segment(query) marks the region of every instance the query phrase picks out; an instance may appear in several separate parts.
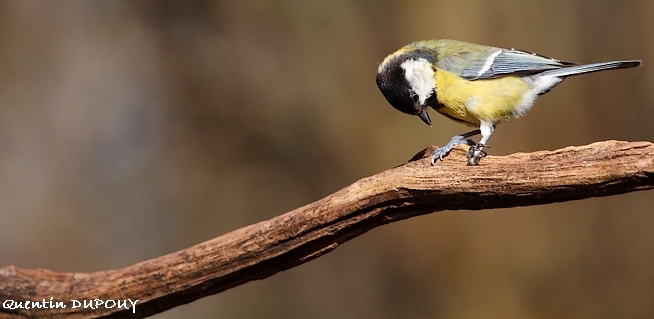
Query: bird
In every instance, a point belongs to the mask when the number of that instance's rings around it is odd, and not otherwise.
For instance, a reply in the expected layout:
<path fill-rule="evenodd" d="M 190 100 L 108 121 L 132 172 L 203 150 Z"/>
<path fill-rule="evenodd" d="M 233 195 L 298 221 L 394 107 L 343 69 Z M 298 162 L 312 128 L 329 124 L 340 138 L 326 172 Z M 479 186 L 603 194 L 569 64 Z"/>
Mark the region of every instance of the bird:
<path fill-rule="evenodd" d="M 447 156 L 453 147 L 462 144 L 470 146 L 466 156 L 468 165 L 477 165 L 482 157 L 487 155 L 484 149 L 497 124 L 525 115 L 532 107 L 537 97 L 548 92 L 567 77 L 582 74 L 606 70 L 636 67 L 642 64 L 642 60 L 625 60 L 584 64 L 566 62 L 527 51 L 489 46 L 448 39 L 440 39 L 414 42 L 403 47 L 387 56 L 379 65 L 375 83 L 387 101 L 396 109 L 404 113 L 418 116 L 426 125 L 433 126 L 428 111 L 429 107 L 452 120 L 478 128 L 471 131 L 452 137 L 446 145 L 435 150 L 431 157 L 431 165 Z M 480 141 L 476 143 L 468 138 L 481 134 Z"/>

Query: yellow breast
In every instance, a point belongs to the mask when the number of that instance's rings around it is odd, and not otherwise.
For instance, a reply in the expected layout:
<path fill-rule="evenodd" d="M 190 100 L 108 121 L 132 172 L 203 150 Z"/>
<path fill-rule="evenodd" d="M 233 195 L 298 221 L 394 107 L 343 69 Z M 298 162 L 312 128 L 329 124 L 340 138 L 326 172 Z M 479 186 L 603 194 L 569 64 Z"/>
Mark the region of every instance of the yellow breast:
<path fill-rule="evenodd" d="M 530 96 L 531 87 L 518 76 L 508 76 L 500 78 L 470 81 L 466 80 L 451 72 L 438 69 L 436 73 L 436 95 L 439 103 L 444 106 L 436 111 L 473 125 L 479 124 L 480 120 L 495 123 L 501 122 L 520 115 L 530 107 L 533 100 Z"/>

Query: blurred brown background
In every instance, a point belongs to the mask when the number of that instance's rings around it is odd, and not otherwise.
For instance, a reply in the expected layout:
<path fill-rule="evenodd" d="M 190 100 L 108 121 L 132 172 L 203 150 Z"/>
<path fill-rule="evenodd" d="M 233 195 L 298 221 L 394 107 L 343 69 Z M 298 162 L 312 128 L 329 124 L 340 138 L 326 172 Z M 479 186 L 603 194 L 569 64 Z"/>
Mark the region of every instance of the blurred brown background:
<path fill-rule="evenodd" d="M 374 81 L 377 66 L 387 54 L 416 39 L 451 38 L 496 46 L 515 47 L 570 61 L 585 62 L 642 58 L 644 67 L 571 78 L 539 100 L 527 117 L 501 125 L 490 140 L 492 155 L 558 148 L 609 139 L 654 141 L 654 36 L 654 1 L 637 1 L 377 1 L 294 1 L 221 1 L 206 3 L 171 1 L 28 1 L 0 3 L 0 265 L 87 272 L 121 267 L 169 253 L 268 218 L 326 196 L 356 180 L 400 164 L 429 144 L 442 144 L 468 128 L 432 113 L 433 129 L 393 109 L 379 93 Z M 654 317 L 654 191 L 543 206 L 475 212 L 442 212 L 380 227 L 307 264 L 158 315 L 162 318 L 648 318 Z"/>

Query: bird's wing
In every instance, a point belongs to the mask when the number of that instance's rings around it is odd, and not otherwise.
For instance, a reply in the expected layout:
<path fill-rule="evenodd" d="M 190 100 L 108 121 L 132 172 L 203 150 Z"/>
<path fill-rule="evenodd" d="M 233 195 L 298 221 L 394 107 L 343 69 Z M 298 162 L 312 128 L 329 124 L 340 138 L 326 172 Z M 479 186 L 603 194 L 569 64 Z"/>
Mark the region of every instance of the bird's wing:
<path fill-rule="evenodd" d="M 470 52 L 462 52 L 456 55 L 440 57 L 438 61 L 439 67 L 445 70 L 456 73 L 460 76 L 470 80 L 495 78 L 510 75 L 517 75 L 526 76 L 536 74 L 548 70 L 557 69 L 569 66 L 576 65 L 574 63 L 564 62 L 530 52 L 513 49 L 496 48 L 490 51 Z"/>

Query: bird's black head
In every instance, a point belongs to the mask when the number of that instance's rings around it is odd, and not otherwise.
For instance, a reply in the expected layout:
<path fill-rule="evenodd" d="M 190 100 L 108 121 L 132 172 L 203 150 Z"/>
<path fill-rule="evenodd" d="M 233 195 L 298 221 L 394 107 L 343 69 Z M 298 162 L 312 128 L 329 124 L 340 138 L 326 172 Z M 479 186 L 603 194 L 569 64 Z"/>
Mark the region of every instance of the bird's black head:
<path fill-rule="evenodd" d="M 428 115 L 427 110 L 428 106 L 432 106 L 436 105 L 435 80 L 435 72 L 433 64 L 434 60 L 433 55 L 429 52 L 416 50 L 404 53 L 391 55 L 382 62 L 379 67 L 376 82 L 380 90 L 389 103 L 395 108 L 400 111 L 407 114 L 419 116 L 425 123 L 431 126 L 431 121 Z"/>

